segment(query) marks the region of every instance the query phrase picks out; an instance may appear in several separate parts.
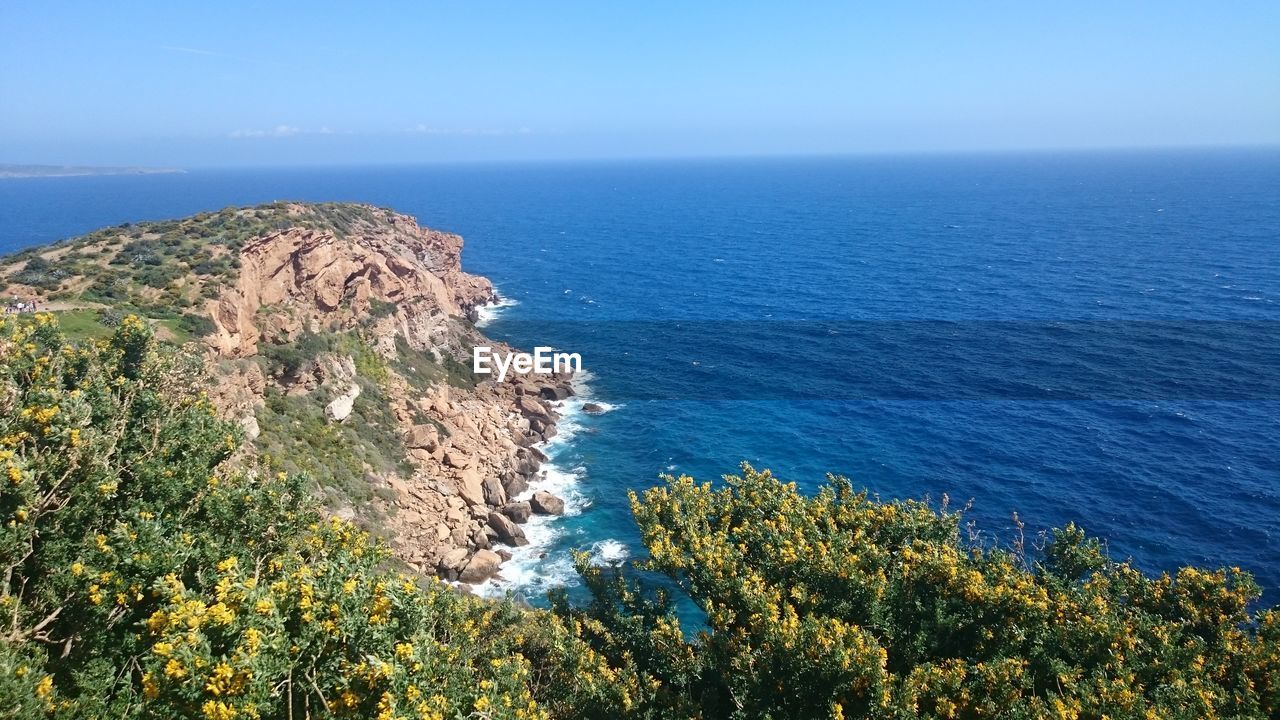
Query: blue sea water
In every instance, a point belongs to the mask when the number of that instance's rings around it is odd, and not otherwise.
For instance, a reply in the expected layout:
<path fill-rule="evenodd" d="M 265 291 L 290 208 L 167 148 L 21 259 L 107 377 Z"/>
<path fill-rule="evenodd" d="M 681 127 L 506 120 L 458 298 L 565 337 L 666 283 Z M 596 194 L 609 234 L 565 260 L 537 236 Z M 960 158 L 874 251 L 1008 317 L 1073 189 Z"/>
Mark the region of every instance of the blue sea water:
<path fill-rule="evenodd" d="M 523 346 L 550 344 L 580 353 L 590 372 L 589 395 L 613 408 L 601 416 L 570 413 L 552 447 L 554 484 L 572 499 L 572 515 L 531 529 L 539 545 L 508 570 L 507 588 L 535 596 L 549 585 L 572 581 L 566 549 L 586 548 L 613 559 L 640 552 L 625 490 L 651 486 L 664 471 L 713 480 L 745 459 L 811 489 L 833 471 L 884 497 L 948 496 L 993 536 L 1009 536 L 1015 510 L 1031 532 L 1074 520 L 1149 571 L 1188 563 L 1253 570 L 1273 603 L 1280 598 L 1280 393 L 1276 389 L 1280 310 L 1280 152 L 1259 150 L 742 160 L 212 171 L 170 175 L 0 180 L 0 249 L 12 250 L 113 224 L 280 199 L 363 201 L 391 207 L 465 237 L 464 267 L 491 278 L 511 304 L 493 315 L 486 331 Z M 1189 347 L 1195 361 L 1176 366 Z"/>

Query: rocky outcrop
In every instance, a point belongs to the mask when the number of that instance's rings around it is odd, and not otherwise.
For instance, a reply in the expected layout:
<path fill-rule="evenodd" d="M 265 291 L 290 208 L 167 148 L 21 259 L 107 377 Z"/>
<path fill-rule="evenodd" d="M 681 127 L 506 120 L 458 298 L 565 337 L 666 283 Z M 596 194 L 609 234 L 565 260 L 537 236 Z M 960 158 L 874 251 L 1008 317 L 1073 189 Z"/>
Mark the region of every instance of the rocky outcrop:
<path fill-rule="evenodd" d="M 253 413 L 272 384 L 289 397 L 322 393 L 325 417 L 332 423 L 350 423 L 356 403 L 385 402 L 412 473 L 393 473 L 367 468 L 368 481 L 381 488 L 374 502 L 387 506 L 378 518 L 379 528 L 400 558 L 419 571 L 467 583 L 480 582 L 498 572 L 504 553 L 499 545 L 518 546 L 528 542 L 520 526 L 533 513 L 562 514 L 563 502 L 545 492 L 523 500 L 546 458 L 535 446 L 554 435 L 558 415 L 553 405 L 573 393 L 567 377 L 515 376 L 504 382 L 461 383 L 418 371 L 417 365 L 430 364 L 437 373 L 450 361 L 459 366 L 476 343 L 494 345 L 471 326 L 478 307 L 496 299 L 490 282 L 460 270 L 460 237 L 419 227 L 411 217 L 356 205 L 343 232 L 306 222 L 308 205 L 287 205 L 284 211 L 299 221 L 247 241 L 239 251 L 240 275 L 205 307 L 216 329 L 205 339 L 222 373 L 213 400 L 252 435 L 260 428 Z M 376 382 L 378 393 L 363 399 L 355 360 L 338 346 L 287 373 L 265 374 L 256 356 L 273 346 L 297 341 L 306 334 L 355 333 L 370 345 L 384 367 Z M 364 508 L 347 507 L 341 513 L 359 517 Z"/>

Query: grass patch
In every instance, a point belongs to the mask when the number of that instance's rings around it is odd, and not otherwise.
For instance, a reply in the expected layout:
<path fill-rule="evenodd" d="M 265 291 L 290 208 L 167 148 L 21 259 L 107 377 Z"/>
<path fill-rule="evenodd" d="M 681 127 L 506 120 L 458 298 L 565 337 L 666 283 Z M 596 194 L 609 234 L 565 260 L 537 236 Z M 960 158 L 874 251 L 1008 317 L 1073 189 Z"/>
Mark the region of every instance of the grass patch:
<path fill-rule="evenodd" d="M 54 313 L 58 319 L 60 327 L 68 339 L 75 340 L 100 339 L 108 337 L 114 332 L 114 328 L 104 325 L 97 310 L 85 309 L 59 311 Z"/>

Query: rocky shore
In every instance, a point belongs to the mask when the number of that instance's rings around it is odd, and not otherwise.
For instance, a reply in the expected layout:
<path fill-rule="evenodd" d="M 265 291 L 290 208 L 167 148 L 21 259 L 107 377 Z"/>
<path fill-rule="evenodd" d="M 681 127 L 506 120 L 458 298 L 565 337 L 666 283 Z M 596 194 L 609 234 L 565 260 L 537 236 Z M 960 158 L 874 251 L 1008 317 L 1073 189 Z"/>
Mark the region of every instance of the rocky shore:
<path fill-rule="evenodd" d="M 564 502 L 549 493 L 533 490 L 546 457 L 536 446 L 554 436 L 559 416 L 553 404 L 574 393 L 569 376 L 512 376 L 504 382 L 450 383 L 446 378 L 423 384 L 412 362 L 468 364 L 472 345 L 503 346 L 484 337 L 474 325 L 480 307 L 499 301 L 489 281 L 460 270 L 461 237 L 419 227 L 409 216 L 387 213 L 341 238 L 324 230 L 287 229 L 255 239 L 241 250 L 239 280 L 206 305 L 217 329 L 206 340 L 217 359 L 233 362 L 258 355 L 260 343 L 294 342 L 303 332 L 337 332 L 361 327 L 375 351 L 392 368 L 409 363 L 405 370 L 388 372 L 382 386 L 413 472 L 369 475 L 367 481 L 385 488 L 378 501 L 387 505 L 375 530 L 386 537 L 400 558 L 418 571 L 465 583 L 479 583 L 495 575 L 510 554 L 501 547 L 527 544 L 521 525 L 534 514 L 561 514 Z M 236 363 L 244 382 L 226 384 L 217 401 L 253 434 L 258 425 L 255 411 L 270 384 L 288 393 L 321 393 L 333 398 L 326 407 L 326 417 L 333 423 L 347 422 L 360 390 L 352 357 L 328 352 L 290 376 L 254 377 L 255 363 Z M 357 518 L 362 508 L 338 507 L 337 514 Z"/>

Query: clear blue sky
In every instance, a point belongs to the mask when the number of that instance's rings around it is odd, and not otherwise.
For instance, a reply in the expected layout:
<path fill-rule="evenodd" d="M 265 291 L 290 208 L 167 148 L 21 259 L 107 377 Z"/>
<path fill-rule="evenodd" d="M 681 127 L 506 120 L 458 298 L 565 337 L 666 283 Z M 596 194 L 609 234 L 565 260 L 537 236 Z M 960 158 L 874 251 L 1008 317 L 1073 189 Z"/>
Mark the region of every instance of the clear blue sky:
<path fill-rule="evenodd" d="M 798 2 L 794 3 L 428 2 L 311 3 L 6 1 L 0 4 L 0 162 L 176 165 L 180 166 L 813 153 L 888 152 L 1280 144 L 1280 1 L 1182 2 Z"/>

